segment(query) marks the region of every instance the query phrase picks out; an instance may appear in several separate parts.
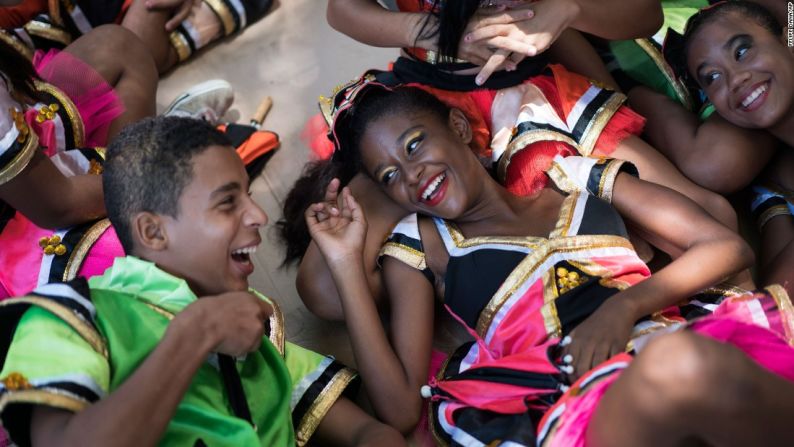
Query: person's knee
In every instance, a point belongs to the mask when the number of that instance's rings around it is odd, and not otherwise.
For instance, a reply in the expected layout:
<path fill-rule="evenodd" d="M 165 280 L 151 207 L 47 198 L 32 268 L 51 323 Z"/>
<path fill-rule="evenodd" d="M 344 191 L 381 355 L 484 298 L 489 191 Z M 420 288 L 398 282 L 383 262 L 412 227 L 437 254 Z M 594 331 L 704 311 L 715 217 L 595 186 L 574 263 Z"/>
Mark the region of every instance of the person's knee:
<path fill-rule="evenodd" d="M 102 60 L 109 60 L 117 61 L 127 70 L 134 70 L 147 75 L 153 74 L 156 79 L 158 76 L 154 61 L 149 51 L 141 40 L 131 31 L 119 25 L 111 24 L 96 27 L 91 33 L 91 37 L 102 43 L 99 47 L 99 51 L 101 51 Z"/>
<path fill-rule="evenodd" d="M 637 386 L 636 390 L 643 395 L 638 397 L 639 411 L 652 418 L 663 417 L 674 417 L 704 398 L 706 394 L 711 393 L 715 383 L 721 372 L 718 358 L 707 354 L 708 348 L 699 336 L 685 332 L 680 332 L 663 336 L 649 344 L 639 355 L 631 367 L 631 374 Z"/>

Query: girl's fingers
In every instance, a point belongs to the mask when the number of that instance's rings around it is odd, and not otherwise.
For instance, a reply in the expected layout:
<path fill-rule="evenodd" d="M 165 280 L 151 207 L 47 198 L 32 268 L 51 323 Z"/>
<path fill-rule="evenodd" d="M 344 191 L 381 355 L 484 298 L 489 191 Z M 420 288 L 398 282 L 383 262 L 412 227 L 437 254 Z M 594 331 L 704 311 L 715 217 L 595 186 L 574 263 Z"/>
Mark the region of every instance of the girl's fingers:
<path fill-rule="evenodd" d="M 497 69 L 503 65 L 510 53 L 508 50 L 498 50 L 493 55 L 481 69 L 474 80 L 477 85 L 483 85 L 487 80 Z"/>

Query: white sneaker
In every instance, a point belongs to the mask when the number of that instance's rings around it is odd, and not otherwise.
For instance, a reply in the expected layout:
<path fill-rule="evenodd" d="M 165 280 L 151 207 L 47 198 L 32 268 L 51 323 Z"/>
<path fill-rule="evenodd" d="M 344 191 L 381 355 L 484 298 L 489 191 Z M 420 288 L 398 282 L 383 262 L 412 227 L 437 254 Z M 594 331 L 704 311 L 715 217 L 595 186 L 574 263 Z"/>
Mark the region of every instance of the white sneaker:
<path fill-rule="evenodd" d="M 195 85 L 178 96 L 164 111 L 163 116 L 179 116 L 205 120 L 213 125 L 217 125 L 220 119 L 232 105 L 234 98 L 234 91 L 230 84 L 224 80 L 217 79 L 200 83 Z"/>

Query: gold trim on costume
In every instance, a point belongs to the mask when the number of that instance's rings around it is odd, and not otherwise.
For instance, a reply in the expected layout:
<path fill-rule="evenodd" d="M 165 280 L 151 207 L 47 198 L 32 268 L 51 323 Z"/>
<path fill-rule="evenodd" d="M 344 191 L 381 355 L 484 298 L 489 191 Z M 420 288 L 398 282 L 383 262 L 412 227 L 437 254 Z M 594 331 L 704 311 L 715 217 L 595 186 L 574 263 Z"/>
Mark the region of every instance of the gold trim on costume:
<path fill-rule="evenodd" d="M 480 314 L 475 329 L 480 336 L 484 337 L 492 323 L 495 316 L 504 304 L 548 258 L 557 253 L 583 251 L 602 248 L 622 248 L 633 250 L 631 243 L 623 237 L 608 235 L 584 235 L 580 236 L 573 236 L 560 239 L 550 239 L 537 250 L 531 253 L 511 272 Z"/>
<path fill-rule="evenodd" d="M 418 270 L 425 270 L 427 267 L 424 253 L 405 245 L 393 242 L 388 242 L 381 247 L 380 256 L 389 256 L 395 258 L 411 267 L 412 267 Z"/>
<path fill-rule="evenodd" d="M 24 25 L 23 27 L 30 35 L 42 37 L 48 40 L 54 41 L 66 46 L 72 43 L 72 37 L 67 32 L 48 23 L 32 20 Z"/>
<path fill-rule="evenodd" d="M 790 346 L 794 346 L 794 306 L 788 294 L 784 288 L 777 284 L 773 284 L 764 288 L 769 293 L 776 303 L 779 311 L 781 314 L 781 322 L 784 328 L 787 341 Z"/>
<path fill-rule="evenodd" d="M 545 238 L 541 237 L 531 236 L 526 237 L 520 236 L 477 236 L 469 238 L 465 237 L 460 230 L 454 223 L 445 220 L 444 223 L 457 249 L 458 248 L 468 248 L 479 245 L 488 244 L 495 244 L 519 246 L 533 249 L 544 242 Z"/>
<path fill-rule="evenodd" d="M 570 228 L 572 222 L 576 204 L 578 201 L 580 194 L 578 191 L 572 191 L 569 195 L 564 198 L 557 221 L 555 225 L 554 230 L 550 233 L 549 238 L 552 239 L 566 236 Z"/>
<path fill-rule="evenodd" d="M 573 138 L 556 131 L 545 129 L 535 129 L 524 132 L 518 136 L 509 143 L 505 151 L 498 160 L 497 173 L 497 178 L 502 182 L 504 182 L 510 161 L 514 155 L 533 143 L 540 141 L 559 141 L 569 144 L 582 153 L 581 147 Z"/>
<path fill-rule="evenodd" d="M 283 314 L 277 302 L 270 299 L 268 299 L 269 304 L 273 307 L 273 312 L 269 318 L 270 330 L 269 339 L 279 353 L 283 357 L 285 353 L 285 342 L 284 319 Z"/>
<path fill-rule="evenodd" d="M 191 54 L 191 50 L 189 45 L 184 36 L 180 32 L 176 31 L 172 31 L 169 35 L 169 40 L 172 47 L 173 47 L 177 54 L 179 62 L 183 62 L 189 58 Z"/>
<path fill-rule="evenodd" d="M 561 326 L 561 322 L 558 315 L 555 302 L 559 295 L 558 289 L 556 283 L 554 273 L 554 268 L 553 266 L 543 274 L 543 284 L 544 304 L 540 310 L 543 319 L 546 332 L 550 337 L 558 337 L 562 335 Z"/>
<path fill-rule="evenodd" d="M 168 311 L 163 308 L 146 301 L 141 301 L 144 305 L 165 318 L 169 321 L 173 319 L 175 315 Z"/>
<path fill-rule="evenodd" d="M 229 7 L 221 0 L 203 0 L 218 17 L 223 25 L 225 37 L 235 32 L 235 22 Z"/>
<path fill-rule="evenodd" d="M 621 160 L 613 160 L 608 163 L 602 174 L 599 184 L 598 196 L 610 203 L 612 202 L 612 197 L 614 184 L 622 166 L 625 162 Z"/>
<path fill-rule="evenodd" d="M 78 398 L 39 389 L 32 389 L 30 390 L 17 391 L 5 393 L 0 399 L 0 413 L 4 410 L 7 405 L 23 403 L 30 404 L 43 404 L 52 407 L 59 408 L 75 412 L 80 411 L 91 404 Z"/>
<path fill-rule="evenodd" d="M 16 177 L 20 172 L 26 168 L 38 148 L 38 137 L 30 130 L 24 143 L 23 147 L 17 155 L 6 166 L 0 167 L 0 185 L 7 183 Z"/>
<path fill-rule="evenodd" d="M 692 111 L 693 106 L 691 97 L 686 89 L 675 75 L 663 56 L 648 38 L 640 38 L 635 40 L 639 47 L 649 56 L 665 77 L 681 100 L 686 109 Z"/>
<path fill-rule="evenodd" d="M 76 277 L 83 262 L 92 246 L 110 226 L 110 219 L 104 218 L 91 226 L 83 235 L 79 241 L 75 246 L 67 262 L 62 279 L 65 283 Z"/>
<path fill-rule="evenodd" d="M 0 307 L 11 306 L 21 303 L 25 303 L 37 306 L 52 313 L 73 328 L 96 352 L 100 354 L 106 359 L 108 358 L 108 352 L 106 344 L 101 335 L 88 323 L 81 319 L 70 309 L 49 299 L 29 295 L 27 296 L 0 301 Z"/>
<path fill-rule="evenodd" d="M 343 368 L 335 374 L 313 402 L 310 407 L 301 419 L 300 423 L 295 428 L 296 444 L 302 447 L 307 443 L 326 414 L 331 407 L 338 399 L 346 388 L 358 374 L 350 368 Z"/>
<path fill-rule="evenodd" d="M 61 13 L 61 0 L 48 0 L 48 12 L 52 22 L 62 27 L 64 24 Z"/>
<path fill-rule="evenodd" d="M 580 187 L 575 184 L 570 178 L 562 167 L 555 161 L 553 161 L 551 167 L 546 172 L 546 173 L 559 189 L 564 192 L 569 193 L 579 190 Z"/>
<path fill-rule="evenodd" d="M 771 219 L 778 216 L 791 215 L 787 205 L 782 204 L 770 207 L 763 212 L 757 219 L 757 225 L 760 231 Z"/>
<path fill-rule="evenodd" d="M 19 40 L 13 37 L 11 34 L 4 30 L 0 30 L 0 40 L 2 40 L 10 46 L 14 48 L 16 51 L 29 60 L 32 60 L 33 56 L 33 50 L 27 46 Z"/>
<path fill-rule="evenodd" d="M 84 147 L 84 141 L 85 131 L 84 124 L 76 107 L 72 101 L 61 90 L 54 86 L 45 82 L 35 81 L 36 90 L 42 92 L 46 93 L 54 97 L 60 104 L 65 111 L 71 124 L 73 136 L 73 144 L 75 148 Z"/>
<path fill-rule="evenodd" d="M 593 152 L 597 141 L 606 126 L 617 111 L 622 106 L 627 97 L 621 93 L 613 92 L 609 99 L 597 110 L 595 114 L 590 120 L 582 135 L 580 143 L 578 147 L 580 154 L 586 156 L 590 156 Z"/>
<path fill-rule="evenodd" d="M 590 276 L 599 278 L 599 284 L 607 288 L 613 288 L 623 291 L 632 285 L 629 283 L 619 280 L 613 278 L 613 273 L 605 267 L 593 261 L 583 261 L 567 260 L 568 263 Z"/>

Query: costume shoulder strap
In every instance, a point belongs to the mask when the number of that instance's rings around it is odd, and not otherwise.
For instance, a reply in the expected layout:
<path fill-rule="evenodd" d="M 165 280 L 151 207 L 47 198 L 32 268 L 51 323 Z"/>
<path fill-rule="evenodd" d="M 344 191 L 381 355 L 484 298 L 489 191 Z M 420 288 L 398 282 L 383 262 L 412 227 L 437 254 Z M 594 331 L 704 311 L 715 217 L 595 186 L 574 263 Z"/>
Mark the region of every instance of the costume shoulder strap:
<path fill-rule="evenodd" d="M 379 256 L 379 263 L 387 256 L 395 258 L 413 268 L 421 271 L 432 283 L 433 281 L 433 275 L 427 265 L 419 228 L 418 214 L 412 214 L 402 219 L 394 228 L 381 249 Z"/>
<path fill-rule="evenodd" d="M 620 172 L 626 172 L 639 178 L 637 169 L 630 163 L 622 160 L 603 158 L 593 158 L 577 156 L 566 157 L 556 156 L 553 161 L 551 167 L 547 170 L 547 174 L 555 183 L 558 188 L 568 193 L 577 192 L 585 192 L 611 203 L 613 189 L 615 180 Z"/>

